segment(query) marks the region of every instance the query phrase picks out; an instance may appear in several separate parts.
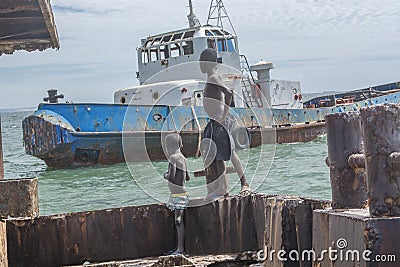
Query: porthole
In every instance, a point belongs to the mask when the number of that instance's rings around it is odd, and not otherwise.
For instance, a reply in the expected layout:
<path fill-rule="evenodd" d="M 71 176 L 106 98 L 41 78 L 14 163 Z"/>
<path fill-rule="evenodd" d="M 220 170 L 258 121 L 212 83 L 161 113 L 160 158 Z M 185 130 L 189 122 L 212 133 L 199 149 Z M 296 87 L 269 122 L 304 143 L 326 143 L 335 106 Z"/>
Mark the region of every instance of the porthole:
<path fill-rule="evenodd" d="M 157 113 L 153 115 L 153 116 L 154 121 L 158 121 L 156 122 L 162 121 L 163 117 L 161 114 Z"/>

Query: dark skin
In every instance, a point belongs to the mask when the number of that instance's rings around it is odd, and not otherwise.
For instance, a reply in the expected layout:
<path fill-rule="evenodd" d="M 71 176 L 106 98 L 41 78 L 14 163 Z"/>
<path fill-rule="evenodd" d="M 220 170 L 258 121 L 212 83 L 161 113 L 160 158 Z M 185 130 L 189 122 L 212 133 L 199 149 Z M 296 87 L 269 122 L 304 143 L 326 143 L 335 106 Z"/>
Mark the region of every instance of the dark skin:
<path fill-rule="evenodd" d="M 203 102 L 204 108 L 209 117 L 221 123 L 222 124 L 226 119 L 227 115 L 229 111 L 229 107 L 233 97 L 232 92 L 225 87 L 221 77 L 217 74 L 216 70 L 217 62 L 200 61 L 200 66 L 201 72 L 207 74 L 207 82 L 206 86 L 204 90 L 204 98 Z M 241 192 L 245 192 L 250 190 L 249 186 L 246 179 L 245 180 L 244 171 L 241 162 L 235 151 L 232 151 L 231 160 L 234 167 L 237 173 L 240 178 L 241 186 Z M 219 170 L 226 165 L 221 163 L 216 160 L 218 172 L 223 170 Z"/>
<path fill-rule="evenodd" d="M 164 173 L 164 178 L 168 180 L 168 185 L 172 194 L 177 194 L 186 193 L 187 191 L 184 186 L 184 180 L 189 181 L 190 179 L 187 169 L 186 159 L 181 152 L 180 147 L 167 147 L 168 154 L 170 155 L 170 161 L 169 165 L 168 172 Z M 185 232 L 184 223 L 184 210 L 180 210 L 176 209 L 174 213 L 175 213 L 175 225 L 177 230 L 178 242 L 177 249 L 171 255 L 185 254 L 184 247 Z"/>

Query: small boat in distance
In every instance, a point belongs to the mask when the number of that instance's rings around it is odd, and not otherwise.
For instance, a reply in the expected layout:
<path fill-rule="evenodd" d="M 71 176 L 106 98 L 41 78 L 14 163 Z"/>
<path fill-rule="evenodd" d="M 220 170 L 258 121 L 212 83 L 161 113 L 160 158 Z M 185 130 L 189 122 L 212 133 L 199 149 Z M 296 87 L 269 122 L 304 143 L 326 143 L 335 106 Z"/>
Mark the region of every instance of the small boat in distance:
<path fill-rule="evenodd" d="M 183 139 L 183 153 L 187 156 L 199 156 L 199 149 L 202 133 L 209 119 L 203 109 L 203 90 L 206 77 L 199 70 L 198 60 L 202 51 L 207 48 L 215 49 L 222 64 L 219 70 L 225 84 L 235 96 L 230 109 L 241 123 L 243 131 L 238 131 L 234 138 L 237 147 L 242 148 L 254 147 L 262 144 L 275 143 L 307 142 L 324 133 L 324 118 L 327 114 L 352 110 L 356 111 L 365 106 L 387 103 L 399 103 L 400 93 L 400 86 L 399 82 L 333 95 L 318 97 L 304 102 L 300 82 L 272 79 L 269 71 L 275 67 L 271 62 L 262 61 L 250 66 L 245 56 L 239 53 L 239 41 L 222 0 L 212 0 L 206 24 L 202 25 L 193 12 L 192 1 L 189 0 L 190 12 L 188 16 L 189 24 L 188 28 L 150 36 L 142 40 L 138 50 L 138 70 L 137 75 L 140 85 L 129 88 L 118 90 L 114 93 L 114 103 L 107 104 L 89 103 L 58 103 L 58 99 L 64 98 L 54 90 L 48 90 L 49 95 L 33 114 L 23 121 L 23 136 L 26 153 L 41 159 L 50 167 L 59 168 L 70 168 L 82 166 L 115 164 L 127 161 L 158 160 L 165 159 L 162 143 L 162 137 L 164 133 L 179 131 Z M 230 25 L 230 29 L 223 26 Z"/>

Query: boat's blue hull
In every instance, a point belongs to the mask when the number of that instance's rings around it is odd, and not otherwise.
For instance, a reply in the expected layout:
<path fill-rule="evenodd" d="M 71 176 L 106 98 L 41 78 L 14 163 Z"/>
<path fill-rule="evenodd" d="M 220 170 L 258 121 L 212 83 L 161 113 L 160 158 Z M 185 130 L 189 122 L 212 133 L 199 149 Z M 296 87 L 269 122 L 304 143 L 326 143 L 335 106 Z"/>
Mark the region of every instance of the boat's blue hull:
<path fill-rule="evenodd" d="M 164 155 L 161 144 L 162 132 L 180 130 L 184 140 L 184 153 L 189 156 L 195 156 L 198 151 L 199 137 L 208 120 L 202 107 L 134 106 L 115 104 L 41 104 L 34 114 L 23 121 L 24 140 L 26 152 L 44 160 L 49 167 L 66 168 L 99 164 L 113 164 L 130 160 L 163 159 Z M 287 110 L 271 110 L 260 108 L 247 109 L 243 108 L 232 108 L 233 112 L 237 114 L 243 125 L 249 128 L 252 138 L 251 146 L 255 146 L 265 143 L 280 143 L 309 141 L 325 131 L 322 123 L 326 114 L 356 110 L 366 106 L 387 103 L 399 103 L 400 92 L 395 92 L 387 95 L 350 104 L 326 108 Z M 124 150 L 126 155 L 130 155 L 128 160 L 124 155 Z"/>

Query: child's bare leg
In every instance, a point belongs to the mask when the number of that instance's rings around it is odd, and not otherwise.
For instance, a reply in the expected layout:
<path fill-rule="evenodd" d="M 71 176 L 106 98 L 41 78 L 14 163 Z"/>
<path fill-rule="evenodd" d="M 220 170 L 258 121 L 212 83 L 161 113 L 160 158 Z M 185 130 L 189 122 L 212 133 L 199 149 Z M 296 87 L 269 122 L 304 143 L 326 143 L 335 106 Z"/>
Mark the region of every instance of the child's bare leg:
<path fill-rule="evenodd" d="M 209 169 L 208 177 L 209 175 L 208 181 L 211 181 L 210 182 L 207 187 L 208 189 L 208 194 L 206 198 L 208 200 L 212 200 L 219 197 L 225 196 L 228 192 L 227 177 L 225 173 L 226 169 L 225 161 L 221 160 L 214 160 L 214 162 L 208 167 Z"/>
<path fill-rule="evenodd" d="M 174 254 L 172 255 L 180 254 L 184 254 L 184 243 L 185 235 L 184 220 L 183 222 L 184 216 L 184 210 L 175 210 L 175 224 L 177 231 L 178 241 L 177 250 L 171 254 Z"/>
<path fill-rule="evenodd" d="M 224 196 L 228 194 L 228 184 L 226 172 L 226 165 L 224 161 L 222 160 L 217 160 L 216 163 L 217 171 L 219 176 L 218 181 L 218 188 L 221 195 Z"/>
<path fill-rule="evenodd" d="M 208 194 L 210 194 L 214 192 L 218 189 L 217 178 L 218 178 L 218 174 L 217 167 L 215 159 L 207 168 L 206 180 L 207 186 L 207 190 Z"/>
<path fill-rule="evenodd" d="M 250 189 L 249 185 L 245 177 L 244 172 L 240 159 L 234 150 L 233 152 L 232 150 L 231 161 L 240 179 L 241 185 L 241 192 L 247 191 L 251 190 Z"/>

